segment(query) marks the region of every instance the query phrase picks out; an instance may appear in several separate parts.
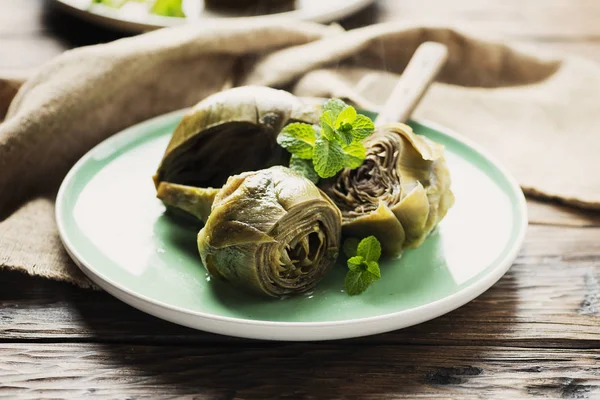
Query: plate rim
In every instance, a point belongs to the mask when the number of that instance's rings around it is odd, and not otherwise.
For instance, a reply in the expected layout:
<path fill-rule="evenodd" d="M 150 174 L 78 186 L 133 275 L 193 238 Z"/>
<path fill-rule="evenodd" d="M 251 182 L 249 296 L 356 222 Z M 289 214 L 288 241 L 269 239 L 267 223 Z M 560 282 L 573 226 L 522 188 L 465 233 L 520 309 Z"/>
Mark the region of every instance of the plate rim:
<path fill-rule="evenodd" d="M 203 18 L 186 18 L 151 15 L 143 19 L 125 18 L 119 17 L 117 11 L 108 10 L 104 12 L 93 11 L 76 5 L 73 0 L 54 0 L 54 3 L 60 6 L 64 10 L 89 21 L 109 28 L 122 30 L 139 33 L 160 28 L 179 26 L 191 23 L 192 24 L 201 22 Z M 247 17 L 223 17 L 223 19 L 230 20 L 234 19 L 263 18 L 268 19 L 279 18 L 306 21 L 310 21 L 318 23 L 329 23 L 353 15 L 364 8 L 374 3 L 376 0 L 352 0 L 351 3 L 324 13 L 303 13 L 298 10 L 289 11 L 285 12 Z M 207 18 L 207 20 L 213 21 L 217 18 Z"/>
<path fill-rule="evenodd" d="M 468 303 L 490 288 L 509 270 L 522 247 L 528 225 L 526 199 L 517 181 L 499 161 L 480 145 L 442 125 L 425 119 L 413 119 L 416 123 L 433 129 L 469 147 L 483 157 L 501 173 L 516 196 L 517 202 L 513 204 L 517 214 L 522 216 L 513 246 L 503 258 L 498 261 L 496 266 L 480 279 L 452 294 L 443 298 L 412 308 L 380 315 L 345 320 L 306 322 L 267 321 L 223 316 L 201 311 L 195 311 L 172 305 L 163 302 L 135 292 L 105 276 L 86 263 L 78 252 L 69 242 L 64 221 L 62 204 L 67 193 L 67 188 L 80 168 L 91 158 L 98 147 L 108 145 L 145 128 L 185 114 L 191 108 L 185 108 L 157 116 L 131 126 L 98 143 L 76 162 L 62 181 L 55 202 L 55 217 L 60 239 L 69 256 L 88 278 L 107 292 L 133 307 L 162 319 L 192 328 L 209 332 L 245 338 L 275 340 L 326 340 L 359 337 L 409 327 L 439 317 Z M 208 327 L 185 318 L 198 318 L 212 324 Z M 256 328 L 249 332 L 237 331 L 233 328 L 242 326 Z M 265 334 L 259 331 L 269 327 L 274 330 Z M 359 327 L 358 331 L 340 329 L 338 328 Z M 297 328 L 304 328 L 300 331 L 290 331 Z M 310 328 L 317 329 L 310 333 Z"/>

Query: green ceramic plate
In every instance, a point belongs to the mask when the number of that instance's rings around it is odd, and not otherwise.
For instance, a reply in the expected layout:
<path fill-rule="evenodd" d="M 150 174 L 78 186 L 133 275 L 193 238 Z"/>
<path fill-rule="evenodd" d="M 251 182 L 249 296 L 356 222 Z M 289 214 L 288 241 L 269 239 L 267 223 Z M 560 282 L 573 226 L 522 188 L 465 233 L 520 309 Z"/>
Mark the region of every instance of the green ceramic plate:
<path fill-rule="evenodd" d="M 56 214 L 60 235 L 67 250 L 86 275 L 105 290 L 138 309 L 176 323 L 203 330 L 240 337 L 280 340 L 320 340 L 353 337 L 383 332 L 413 325 L 442 315 L 470 301 L 494 284 L 510 267 L 522 243 L 527 223 L 525 201 L 520 188 L 502 167 L 483 151 L 457 135 L 428 123 L 411 123 L 415 131 L 445 145 L 456 203 L 437 229 L 419 249 L 406 251 L 401 259 L 388 260 L 382 264 L 382 278 L 361 296 L 349 297 L 343 290 L 344 267 L 341 263 L 309 294 L 280 300 L 264 299 L 236 291 L 226 283 L 210 280 L 201 264 L 196 247 L 196 227 L 180 224 L 164 214 L 165 208 L 156 198 L 151 176 L 156 169 L 172 132 L 184 112 L 180 111 L 153 119 L 125 130 L 95 147 L 74 166 L 63 182 L 57 200 Z"/>

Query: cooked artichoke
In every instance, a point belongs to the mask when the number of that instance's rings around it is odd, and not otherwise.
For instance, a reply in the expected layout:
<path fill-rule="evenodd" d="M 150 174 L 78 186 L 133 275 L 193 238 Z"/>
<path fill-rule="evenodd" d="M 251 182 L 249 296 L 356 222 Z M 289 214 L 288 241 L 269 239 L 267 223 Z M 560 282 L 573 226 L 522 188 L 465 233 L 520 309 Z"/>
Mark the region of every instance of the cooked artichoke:
<path fill-rule="evenodd" d="M 413 132 L 409 126 L 398 123 L 378 127 L 373 135 L 366 139 L 364 143 L 367 150 L 367 156 L 362 166 L 354 170 L 345 169 L 335 177 L 322 182 L 320 186 L 341 210 L 343 218 L 343 235 L 361 238 L 374 234 L 381 243 L 384 252 L 390 255 L 396 255 L 406 248 L 413 248 L 420 245 L 446 214 L 447 210 L 452 206 L 454 198 L 450 188 L 450 176 L 443 154 L 443 146 Z"/>
<path fill-rule="evenodd" d="M 215 197 L 211 213 L 204 227 L 198 234 L 198 248 L 204 265 L 212 276 L 224 279 L 239 287 L 245 288 L 261 294 L 276 297 L 304 292 L 314 287 L 334 264 L 340 248 L 341 226 L 341 212 L 312 182 L 284 167 L 277 166 L 254 172 L 248 172 L 231 177 Z"/>
<path fill-rule="evenodd" d="M 187 198 L 185 194 L 175 195 L 178 190 L 190 190 L 184 186 L 209 189 L 208 195 L 216 188 L 220 188 L 230 176 L 247 171 L 254 171 L 274 165 L 286 165 L 290 155 L 276 143 L 276 139 L 279 132 L 286 124 L 294 122 L 304 122 L 313 124 L 318 122 L 320 108 L 313 104 L 305 104 L 300 99 L 285 91 L 262 87 L 249 86 L 231 89 L 210 96 L 199 103 L 184 117 L 174 132 L 157 172 L 153 178 L 158 191 L 157 195 L 168 205 L 182 208 L 174 200 Z M 168 191 L 160 189 L 161 181 L 180 185 L 170 187 Z M 210 209 L 210 203 L 206 203 L 204 207 Z"/>

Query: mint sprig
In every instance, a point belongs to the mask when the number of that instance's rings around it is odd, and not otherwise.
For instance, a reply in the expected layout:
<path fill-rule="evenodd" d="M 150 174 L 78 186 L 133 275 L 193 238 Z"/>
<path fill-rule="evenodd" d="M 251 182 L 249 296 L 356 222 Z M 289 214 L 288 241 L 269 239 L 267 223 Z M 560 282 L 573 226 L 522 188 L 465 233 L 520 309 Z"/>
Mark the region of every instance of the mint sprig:
<path fill-rule="evenodd" d="M 337 172 L 344 168 L 346 155 L 342 146 L 337 140 L 328 140 L 325 136 L 321 136 L 317 141 L 313 150 L 313 161 L 315 170 L 320 178 L 326 178 L 335 176 Z"/>
<path fill-rule="evenodd" d="M 304 163 L 302 167 L 297 159 L 310 160 L 316 174 L 321 178 L 333 177 L 344 168 L 354 169 L 360 166 L 366 157 L 366 149 L 361 142 L 373 133 L 374 129 L 373 121 L 365 115 L 358 114 L 354 108 L 337 99 L 330 99 L 324 103 L 318 127 L 303 123 L 293 123 L 286 126 L 277 137 L 278 144 L 287 150 L 293 155 L 294 165 L 290 162 L 290 168 L 314 181 L 314 174 L 310 175 L 306 169 L 308 163 Z"/>
<path fill-rule="evenodd" d="M 353 237 L 346 240 L 343 246 L 343 250 L 349 259 L 347 261 L 348 271 L 344 281 L 345 291 L 352 296 L 363 293 L 371 284 L 381 278 L 380 267 L 379 269 L 378 261 L 381 255 L 381 246 L 378 240 L 373 236 L 369 236 L 359 241 Z"/>
<path fill-rule="evenodd" d="M 164 16 L 175 17 L 186 17 L 186 16 L 183 10 L 183 0 L 156 0 L 154 4 L 151 9 L 151 13 L 158 15 Z"/>
<path fill-rule="evenodd" d="M 115 8 L 119 8 L 125 3 L 130 0 L 92 0 L 93 5 L 94 4 L 103 4 L 109 7 Z"/>
<path fill-rule="evenodd" d="M 312 182 L 316 184 L 318 183 L 319 177 L 316 172 L 313 164 L 312 160 L 302 159 L 296 156 L 297 155 L 292 155 L 290 160 L 289 167 L 290 169 L 298 174 L 307 178 Z"/>
<path fill-rule="evenodd" d="M 327 100 L 323 105 L 323 111 L 330 111 L 336 116 L 340 114 L 347 105 L 345 102 L 339 99 L 332 98 L 332 99 Z"/>
<path fill-rule="evenodd" d="M 293 123 L 286 126 L 277 137 L 277 141 L 279 145 L 286 149 L 295 156 L 302 159 L 309 160 L 313 158 L 313 149 L 317 140 L 317 133 L 311 125 L 303 123 Z"/>
<path fill-rule="evenodd" d="M 133 2 L 151 5 L 150 12 L 155 15 L 174 17 L 185 17 L 185 14 L 183 10 L 183 0 L 92 0 L 92 3 L 99 4 L 103 4 L 109 7 L 116 8 L 121 8 L 126 3 Z"/>

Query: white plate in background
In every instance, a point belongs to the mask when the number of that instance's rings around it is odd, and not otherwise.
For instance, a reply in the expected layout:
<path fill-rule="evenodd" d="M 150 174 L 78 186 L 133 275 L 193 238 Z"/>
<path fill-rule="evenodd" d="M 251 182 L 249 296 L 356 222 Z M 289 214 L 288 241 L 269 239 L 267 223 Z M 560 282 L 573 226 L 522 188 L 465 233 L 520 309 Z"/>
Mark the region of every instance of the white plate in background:
<path fill-rule="evenodd" d="M 235 17 L 234 15 L 205 10 L 202 0 L 184 0 L 184 10 L 188 18 L 166 17 L 150 14 L 143 5 L 133 2 L 120 9 L 116 9 L 100 4 L 92 4 L 92 0 L 55 0 L 63 9 L 83 19 L 108 28 L 137 33 L 164 27 L 175 26 L 187 23 L 202 23 L 202 21 Z M 371 4 L 375 0 L 296 0 L 296 9 L 292 11 L 258 16 L 256 17 L 283 17 L 306 21 L 325 23 L 335 21 L 351 15 Z M 245 16 L 244 18 L 257 18 Z"/>

